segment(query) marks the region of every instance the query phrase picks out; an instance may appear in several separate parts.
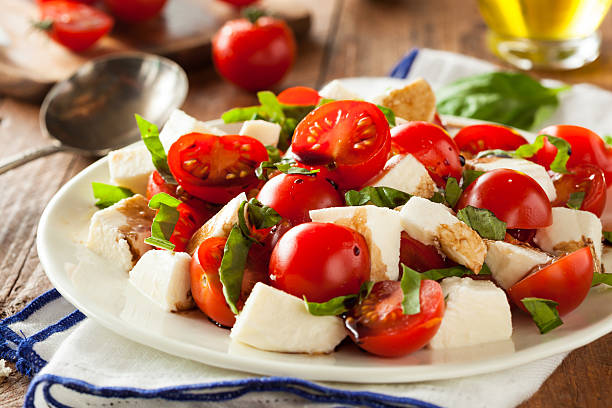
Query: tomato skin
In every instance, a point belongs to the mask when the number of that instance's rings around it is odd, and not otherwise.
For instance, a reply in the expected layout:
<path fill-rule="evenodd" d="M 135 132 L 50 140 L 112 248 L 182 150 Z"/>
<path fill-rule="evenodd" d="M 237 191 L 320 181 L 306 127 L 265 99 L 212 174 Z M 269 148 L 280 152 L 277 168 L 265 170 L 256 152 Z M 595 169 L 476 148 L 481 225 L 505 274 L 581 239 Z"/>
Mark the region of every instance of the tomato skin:
<path fill-rule="evenodd" d="M 278 101 L 283 104 L 292 105 L 307 106 L 316 105 L 320 102 L 321 97 L 318 92 L 314 89 L 309 87 L 301 86 L 297 86 L 295 87 L 287 88 L 279 94 L 277 96 Z"/>
<path fill-rule="evenodd" d="M 113 26 L 114 22 L 112 18 L 103 12 L 85 4 L 67 1 L 50 1 L 39 4 L 42 22 L 51 21 L 52 25 L 48 30 L 48 34 L 53 40 L 66 47 L 76 52 L 84 51 L 94 45 L 99 39 L 110 31 Z"/>
<path fill-rule="evenodd" d="M 255 91 L 269 88 L 281 80 L 292 66 L 295 57 L 296 47 L 294 36 L 291 30 L 284 21 L 269 17 L 260 17 L 254 24 L 244 18 L 229 21 L 225 23 L 213 38 L 212 47 L 214 64 L 218 72 L 229 81 L 249 91 Z"/>
<path fill-rule="evenodd" d="M 452 266 L 454 263 L 447 258 L 440 254 L 438 250 L 432 245 L 426 245 L 410 237 L 404 230 L 401 234 L 400 255 L 400 265 L 403 264 L 419 272 L 425 272 L 432 269 L 439 269 Z"/>
<path fill-rule="evenodd" d="M 546 227 L 552 225 L 552 210 L 551 205 L 546 194 L 540 185 L 530 177 L 517 171 L 506 169 L 495 169 L 480 176 L 468 186 L 461 196 L 457 204 L 457 211 L 469 205 L 478 208 L 485 208 L 493 212 L 497 218 L 507 223 L 507 229 L 534 229 Z"/>
<path fill-rule="evenodd" d="M 387 160 L 390 149 L 390 134 L 388 122 L 380 109 L 368 102 L 347 100 L 327 103 L 311 111 L 297 126 L 293 137 L 291 149 L 298 162 L 312 168 L 329 169 L 329 177 L 342 189 L 358 188 L 382 170 Z"/>
<path fill-rule="evenodd" d="M 420 290 L 420 302 L 421 312 L 414 315 L 404 315 L 401 306 L 403 295 L 399 281 L 380 281 L 375 284 L 369 296 L 359 305 L 349 312 L 345 320 L 345 325 L 352 340 L 361 348 L 375 355 L 386 357 L 399 357 L 415 351 L 427 344 L 436 333 L 441 323 L 445 308 L 444 297 L 441 287 L 437 282 L 430 280 L 422 280 Z"/>
<path fill-rule="evenodd" d="M 507 150 L 515 150 L 520 146 L 529 142 L 517 132 L 507 127 L 500 125 L 481 124 L 464 127 L 455 135 L 454 140 L 461 152 L 469 152 L 473 156 L 481 151 L 486 150 L 498 149 Z"/>
<path fill-rule="evenodd" d="M 527 311 L 520 300 L 527 297 L 535 297 L 552 300 L 560 304 L 557 306 L 560 316 L 569 313 L 581 304 L 591 287 L 594 269 L 593 256 L 589 247 L 585 247 L 562 257 L 553 263 L 546 266 L 534 273 L 529 275 L 518 282 L 508 290 L 508 294 L 516 305 L 524 311 Z"/>
<path fill-rule="evenodd" d="M 123 21 L 131 23 L 141 22 L 152 18 L 160 14 L 165 5 L 167 0 L 104 0 L 105 5 L 114 16 Z"/>
<path fill-rule="evenodd" d="M 361 285 L 370 278 L 370 260 L 368 246 L 362 235 L 349 228 L 330 223 L 319 223 L 311 222 L 296 226 L 283 235 L 274 248 L 270 260 L 269 272 L 272 286 L 301 298 L 305 296 L 309 301 L 324 302 L 334 297 L 358 293 Z"/>
<path fill-rule="evenodd" d="M 257 1 L 258 0 L 220 0 L 226 3 L 230 4 L 239 8 L 246 6 L 253 3 Z"/>
<path fill-rule="evenodd" d="M 566 206 L 571 194 L 577 192 L 584 192 L 585 194 L 580 210 L 591 212 L 600 218 L 606 205 L 607 195 L 607 188 L 603 171 L 598 167 L 588 164 L 580 164 L 570 169 L 570 174 L 562 174 L 554 179 L 554 183 L 557 194 L 556 200 L 552 203 L 553 207 L 560 206 Z"/>
<path fill-rule="evenodd" d="M 392 151 L 397 154 L 411 154 L 425 166 L 431 176 L 438 186 L 445 186 L 448 178 L 453 176 L 456 180 L 460 180 L 462 173 L 462 166 L 459 149 L 453 140 L 443 128 L 430 122 L 414 121 L 391 128 L 391 135 Z"/>

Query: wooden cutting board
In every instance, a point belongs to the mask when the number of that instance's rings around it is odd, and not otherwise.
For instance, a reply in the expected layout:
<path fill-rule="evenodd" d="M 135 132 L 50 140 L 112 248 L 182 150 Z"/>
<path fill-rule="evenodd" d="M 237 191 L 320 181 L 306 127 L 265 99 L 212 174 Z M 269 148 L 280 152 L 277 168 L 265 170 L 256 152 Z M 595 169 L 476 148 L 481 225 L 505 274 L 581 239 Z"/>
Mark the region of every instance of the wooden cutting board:
<path fill-rule="evenodd" d="M 9 44 L 5 46 L 0 45 L 0 94 L 36 101 L 41 100 L 52 84 L 67 77 L 85 62 L 102 55 L 124 51 L 141 51 L 166 56 L 178 62 L 186 69 L 195 69 L 211 63 L 211 39 L 220 26 L 229 19 L 238 17 L 239 13 L 232 6 L 217 0 L 169 0 L 160 17 L 138 24 L 129 24 L 117 22 L 111 34 L 103 38 L 91 49 L 83 53 L 74 53 L 50 40 L 46 34 L 33 28 L 31 23 L 39 18 L 37 6 L 33 0 L 0 0 L 0 27 L 8 36 Z M 285 0 L 262 0 L 259 5 L 269 13 L 284 18 L 291 27 L 298 38 L 308 33 L 310 26 L 310 14 L 304 2 Z"/>

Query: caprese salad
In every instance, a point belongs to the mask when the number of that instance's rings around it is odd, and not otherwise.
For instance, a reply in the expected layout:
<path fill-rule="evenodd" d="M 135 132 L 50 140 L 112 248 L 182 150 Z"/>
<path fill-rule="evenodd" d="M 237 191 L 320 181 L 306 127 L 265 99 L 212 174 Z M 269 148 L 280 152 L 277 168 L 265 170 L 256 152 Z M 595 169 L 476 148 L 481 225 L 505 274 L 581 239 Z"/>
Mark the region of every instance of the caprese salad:
<path fill-rule="evenodd" d="M 600 218 L 605 206 L 607 185 L 612 184 L 612 149 L 596 134 L 582 127 L 564 125 L 545 127 L 531 143 L 511 128 L 490 124 L 466 126 L 451 138 L 437 114 L 434 93 L 422 78 L 367 102 L 334 80 L 320 92 L 306 87 L 290 88 L 278 94 L 259 92 L 260 105 L 230 110 L 223 115 L 224 122 L 243 122 L 238 135 L 231 135 L 176 110 L 161 130 L 137 115 L 143 142 L 108 154 L 111 184 L 93 183 L 98 210 L 91 219 L 87 246 L 128 273 L 130 283 L 166 311 L 183 311 L 197 306 L 216 325 L 230 329 L 231 339 L 263 350 L 297 353 L 330 353 L 347 336 L 365 351 L 384 357 L 402 356 L 427 345 L 435 349 L 467 346 L 510 339 L 512 331 L 511 313 L 529 313 L 542 334 L 562 324 L 561 317 L 578 307 L 594 284 L 612 282 L 601 266 L 603 233 Z"/>

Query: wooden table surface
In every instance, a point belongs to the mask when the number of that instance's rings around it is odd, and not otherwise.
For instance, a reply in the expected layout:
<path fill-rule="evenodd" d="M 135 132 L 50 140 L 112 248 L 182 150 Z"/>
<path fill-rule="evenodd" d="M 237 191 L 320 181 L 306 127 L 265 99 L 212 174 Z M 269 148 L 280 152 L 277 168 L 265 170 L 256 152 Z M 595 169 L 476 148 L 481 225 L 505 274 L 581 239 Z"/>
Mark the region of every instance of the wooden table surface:
<path fill-rule="evenodd" d="M 339 77 L 387 74 L 395 62 L 412 47 L 429 47 L 462 53 L 498 63 L 484 45 L 486 28 L 477 11 L 476 1 L 438 0 L 409 0 L 405 1 L 379 0 L 300 0 L 312 10 L 313 24 L 311 35 L 299 43 L 299 55 L 291 73 L 277 90 L 294 85 L 318 87 L 330 80 Z M 46 204 L 59 187 L 93 161 L 68 153 L 61 153 L 33 162 L 0 176 L 0 220 L 0 319 L 20 310 L 29 301 L 51 287 L 38 260 L 35 243 L 37 222 Z M 571 353 L 535 395 L 520 407 L 606 407 L 612 400 L 610 381 L 612 374 L 612 334 Z M 183 109 L 201 119 L 215 118 L 228 108 L 255 103 L 255 97 L 222 81 L 210 67 L 190 74 L 190 91 Z M 48 143 L 40 133 L 37 118 L 39 107 L 6 98 L 0 100 L 0 157 L 11 155 L 30 147 Z M 602 25 L 603 41 L 602 56 L 598 61 L 582 69 L 566 73 L 539 72 L 535 75 L 558 78 L 571 83 L 586 81 L 612 90 L 612 16 L 608 16 Z M 0 385 L 0 406 L 8 408 L 21 406 L 29 380 L 15 372 Z"/>

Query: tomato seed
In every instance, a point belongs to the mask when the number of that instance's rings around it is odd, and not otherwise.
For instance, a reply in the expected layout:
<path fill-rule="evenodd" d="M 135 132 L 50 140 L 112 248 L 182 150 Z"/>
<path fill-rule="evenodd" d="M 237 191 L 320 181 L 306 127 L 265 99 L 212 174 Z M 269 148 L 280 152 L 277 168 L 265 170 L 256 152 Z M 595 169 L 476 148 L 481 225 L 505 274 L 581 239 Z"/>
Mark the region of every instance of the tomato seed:
<path fill-rule="evenodd" d="M 232 173 L 227 173 L 229 174 L 226 174 L 225 178 L 228 180 L 235 179 L 237 177 L 236 174 Z"/>

